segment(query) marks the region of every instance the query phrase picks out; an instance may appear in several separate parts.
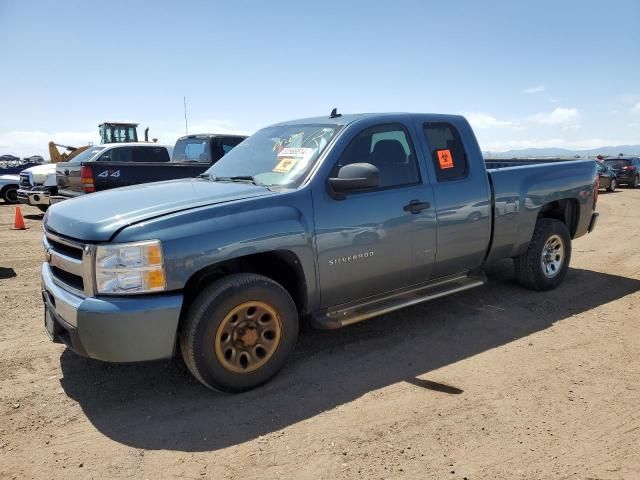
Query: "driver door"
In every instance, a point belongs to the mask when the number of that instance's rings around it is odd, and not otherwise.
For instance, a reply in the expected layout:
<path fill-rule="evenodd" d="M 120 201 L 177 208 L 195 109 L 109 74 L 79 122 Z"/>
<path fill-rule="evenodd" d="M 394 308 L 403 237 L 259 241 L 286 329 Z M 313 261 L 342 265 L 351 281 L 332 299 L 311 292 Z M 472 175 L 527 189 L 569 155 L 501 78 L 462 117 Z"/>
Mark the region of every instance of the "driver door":
<path fill-rule="evenodd" d="M 371 163 L 379 169 L 381 185 L 377 188 L 347 193 L 344 199 L 333 198 L 321 184 L 313 191 L 316 232 L 316 244 L 321 290 L 321 306 L 325 308 L 402 288 L 429 278 L 430 269 L 435 257 L 435 219 L 431 186 L 423 183 L 420 168 L 408 129 L 403 124 L 393 123 L 368 128 L 359 133 L 349 144 L 334 167 L 331 176 L 336 176 L 340 167 L 353 163 Z M 407 205 L 418 200 L 430 206 L 424 210 L 412 212 Z"/>

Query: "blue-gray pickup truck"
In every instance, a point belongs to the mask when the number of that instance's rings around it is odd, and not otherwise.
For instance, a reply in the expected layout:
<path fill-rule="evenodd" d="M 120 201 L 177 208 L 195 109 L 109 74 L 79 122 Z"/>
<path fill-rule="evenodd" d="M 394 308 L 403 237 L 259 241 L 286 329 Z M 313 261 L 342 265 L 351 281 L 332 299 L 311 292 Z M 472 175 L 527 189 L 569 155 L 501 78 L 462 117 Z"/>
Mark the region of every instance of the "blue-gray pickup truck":
<path fill-rule="evenodd" d="M 147 184 L 106 191 L 54 205 L 44 217 L 46 261 L 41 268 L 46 331 L 54 341 L 63 342 L 78 354 L 112 363 L 168 359 L 180 352 L 193 376 L 210 388 L 233 392 L 250 389 L 268 380 L 282 367 L 295 345 L 301 320 L 320 328 L 334 329 L 418 303 L 483 285 L 485 266 L 500 259 L 513 258 L 516 280 L 534 290 L 551 290 L 563 280 L 569 266 L 572 240 L 591 231 L 596 224 L 597 173 L 594 161 L 571 161 L 550 163 L 485 161 L 469 123 L 462 116 L 427 114 L 375 114 L 341 115 L 334 112 L 330 116 L 284 122 L 257 131 L 197 178 Z"/>

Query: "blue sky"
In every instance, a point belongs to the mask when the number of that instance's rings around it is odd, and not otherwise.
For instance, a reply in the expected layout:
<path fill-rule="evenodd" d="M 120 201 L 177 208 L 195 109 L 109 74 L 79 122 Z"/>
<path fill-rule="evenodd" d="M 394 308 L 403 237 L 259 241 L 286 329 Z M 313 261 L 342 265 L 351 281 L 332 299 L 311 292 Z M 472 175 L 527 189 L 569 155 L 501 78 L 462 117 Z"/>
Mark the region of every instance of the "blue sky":
<path fill-rule="evenodd" d="M 329 113 L 334 105 L 344 112 L 407 111 L 465 114 L 471 120 L 483 149 L 502 150 L 534 146 L 582 148 L 640 142 L 640 0 L 580 1 L 434 1 L 422 0 L 315 2 L 285 1 L 55 1 L 0 0 L 0 152 L 21 155 L 44 154 L 48 140 L 77 144 L 96 141 L 98 123 L 104 120 L 135 120 L 148 127 L 163 143 L 173 143 L 184 131 L 182 96 L 187 96 L 190 130 L 253 132 L 260 127 L 281 120 Z"/>

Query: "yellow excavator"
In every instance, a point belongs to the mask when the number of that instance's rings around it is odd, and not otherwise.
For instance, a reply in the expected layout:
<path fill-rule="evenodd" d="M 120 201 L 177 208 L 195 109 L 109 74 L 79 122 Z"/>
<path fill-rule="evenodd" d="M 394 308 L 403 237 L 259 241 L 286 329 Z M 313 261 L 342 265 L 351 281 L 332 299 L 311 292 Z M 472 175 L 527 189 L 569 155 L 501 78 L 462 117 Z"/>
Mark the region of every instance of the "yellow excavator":
<path fill-rule="evenodd" d="M 138 142 L 137 128 L 139 124 L 135 123 L 117 122 L 104 122 L 99 125 L 100 141 L 101 144 L 112 143 L 123 143 Z M 91 147 L 91 143 L 81 147 L 76 147 L 49 142 L 48 146 L 51 163 L 67 162 L 79 154 Z M 146 128 L 144 134 L 144 142 L 148 142 L 148 136 L 149 128 Z M 154 137 L 153 142 L 158 142 Z M 62 148 L 62 153 L 58 148 Z"/>

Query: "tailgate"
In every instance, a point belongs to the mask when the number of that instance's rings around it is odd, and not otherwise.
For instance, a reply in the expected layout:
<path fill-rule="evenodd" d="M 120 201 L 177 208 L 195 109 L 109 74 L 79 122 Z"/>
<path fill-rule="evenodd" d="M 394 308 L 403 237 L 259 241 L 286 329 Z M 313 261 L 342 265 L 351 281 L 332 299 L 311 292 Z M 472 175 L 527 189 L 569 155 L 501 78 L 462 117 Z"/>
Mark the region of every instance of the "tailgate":
<path fill-rule="evenodd" d="M 92 162 L 89 164 L 92 168 L 96 191 L 105 190 L 120 187 L 173 179 L 188 178 L 196 177 L 208 169 L 210 165 L 208 163 L 190 162 L 179 163 L 157 162 L 142 163 L 126 162 Z"/>
<path fill-rule="evenodd" d="M 65 192 L 70 195 L 82 193 L 82 186 L 80 174 L 81 164 L 65 162 L 67 163 L 60 163 L 56 164 L 56 183 L 58 187 L 58 190 L 61 195 L 65 195 Z"/>

